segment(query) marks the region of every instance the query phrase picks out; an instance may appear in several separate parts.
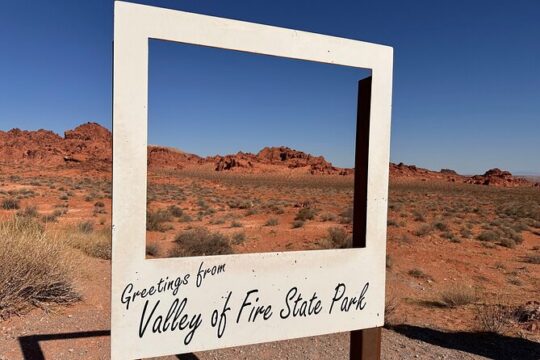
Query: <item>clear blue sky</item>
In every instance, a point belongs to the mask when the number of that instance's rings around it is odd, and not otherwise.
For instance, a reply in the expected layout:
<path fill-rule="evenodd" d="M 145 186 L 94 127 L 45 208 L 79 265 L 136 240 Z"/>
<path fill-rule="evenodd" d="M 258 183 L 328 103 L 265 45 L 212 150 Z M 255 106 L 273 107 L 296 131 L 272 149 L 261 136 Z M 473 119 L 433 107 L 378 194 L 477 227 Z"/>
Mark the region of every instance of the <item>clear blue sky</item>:
<path fill-rule="evenodd" d="M 386 44 L 394 47 L 394 86 L 391 160 L 436 169 L 448 167 L 466 173 L 477 173 L 496 166 L 516 172 L 540 172 L 540 2 L 533 0 L 502 1 L 466 0 L 446 2 L 422 1 L 261 1 L 155 0 L 142 3 Z M 266 145 L 287 145 L 325 156 L 338 165 L 349 165 L 352 160 L 356 81 L 366 73 L 352 69 L 152 41 L 150 49 L 150 143 L 176 146 L 203 155 L 241 150 L 255 151 Z M 82 122 L 96 121 L 110 128 L 111 118 L 112 1 L 2 1 L 0 6 L 0 130 L 15 127 L 26 129 L 48 128 L 60 133 Z"/>

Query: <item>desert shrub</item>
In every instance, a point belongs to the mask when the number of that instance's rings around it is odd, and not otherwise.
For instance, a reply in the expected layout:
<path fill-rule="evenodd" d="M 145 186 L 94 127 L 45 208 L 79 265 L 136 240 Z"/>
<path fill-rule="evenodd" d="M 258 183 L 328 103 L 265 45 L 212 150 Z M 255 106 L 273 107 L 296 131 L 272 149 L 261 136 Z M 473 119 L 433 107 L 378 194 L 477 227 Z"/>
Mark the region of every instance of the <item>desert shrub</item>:
<path fill-rule="evenodd" d="M 418 268 L 415 268 L 410 270 L 409 269 L 408 274 L 411 276 L 420 279 L 426 279 L 430 277 L 422 270 Z"/>
<path fill-rule="evenodd" d="M 393 219 L 388 219 L 387 222 L 387 226 L 390 226 L 399 227 L 399 225 L 397 221 Z"/>
<path fill-rule="evenodd" d="M 224 235 L 218 232 L 211 232 L 207 229 L 203 227 L 197 227 L 179 233 L 175 238 L 175 247 L 169 252 L 169 257 L 194 256 L 231 254 L 232 250 L 229 239 Z"/>
<path fill-rule="evenodd" d="M 245 216 L 250 216 L 254 215 L 258 213 L 258 210 L 256 208 L 252 208 L 250 209 L 245 212 Z"/>
<path fill-rule="evenodd" d="M 504 331 L 508 324 L 511 318 L 511 314 L 509 310 L 505 306 L 497 304 L 498 305 L 489 305 L 479 306 L 476 310 L 476 318 L 478 322 L 480 330 L 484 332 L 495 333 L 500 333 Z"/>
<path fill-rule="evenodd" d="M 184 215 L 183 210 L 179 207 L 175 205 L 172 205 L 167 208 L 168 211 L 173 217 L 180 218 Z"/>
<path fill-rule="evenodd" d="M 179 218 L 180 223 L 181 222 L 191 222 L 192 220 L 191 216 L 185 213 Z"/>
<path fill-rule="evenodd" d="M 308 220 L 313 220 L 316 214 L 316 212 L 314 209 L 310 208 L 303 208 L 299 210 L 295 217 L 295 220 L 305 221 Z"/>
<path fill-rule="evenodd" d="M 276 226 L 280 223 L 279 222 L 277 218 L 272 218 L 268 219 L 265 223 L 265 226 Z"/>
<path fill-rule="evenodd" d="M 63 194 L 59 196 L 59 199 L 65 201 L 67 201 L 69 198 L 68 194 Z"/>
<path fill-rule="evenodd" d="M 245 232 L 239 232 L 232 235 L 232 242 L 234 245 L 238 245 L 242 243 L 246 240 L 246 236 Z"/>
<path fill-rule="evenodd" d="M 239 222 L 235 220 L 234 219 L 231 223 L 230 227 L 235 228 L 243 227 L 242 223 Z"/>
<path fill-rule="evenodd" d="M 78 230 L 83 233 L 88 234 L 93 232 L 94 228 L 93 223 L 89 221 L 83 221 L 85 222 L 80 222 L 77 226 Z"/>
<path fill-rule="evenodd" d="M 454 307 L 466 305 L 475 302 L 478 298 L 475 290 L 469 287 L 462 285 L 455 285 L 441 292 L 441 303 L 448 307 Z"/>
<path fill-rule="evenodd" d="M 440 231 L 448 231 L 448 225 L 446 223 L 438 221 L 439 222 L 435 222 L 433 225 L 434 228 Z"/>
<path fill-rule="evenodd" d="M 147 211 L 146 218 L 146 229 L 149 231 L 159 231 L 163 232 L 172 228 L 169 224 L 167 227 L 164 223 L 171 221 L 172 217 L 169 211 L 162 209 L 155 211 Z"/>
<path fill-rule="evenodd" d="M 432 227 L 431 226 L 427 224 L 422 224 L 424 225 L 419 226 L 414 232 L 415 235 L 421 237 L 425 236 L 431 232 L 432 231 Z"/>
<path fill-rule="evenodd" d="M 393 260 L 391 256 L 387 254 L 386 257 L 386 267 L 387 269 L 391 269 L 393 265 Z"/>
<path fill-rule="evenodd" d="M 449 231 L 445 231 L 441 236 L 446 239 L 450 240 L 451 242 L 458 243 L 460 242 L 460 240 L 453 232 Z"/>
<path fill-rule="evenodd" d="M 507 248 L 512 248 L 512 249 L 516 247 L 516 242 L 513 240 L 509 238 L 502 238 L 499 243 L 499 245 L 500 245 Z"/>
<path fill-rule="evenodd" d="M 353 213 L 354 211 L 352 206 L 347 208 L 340 214 L 340 222 L 344 224 L 351 224 L 353 221 Z"/>
<path fill-rule="evenodd" d="M 337 216 L 334 214 L 329 212 L 325 212 L 321 214 L 320 213 L 319 220 L 325 222 L 331 221 L 335 221 L 337 220 Z"/>
<path fill-rule="evenodd" d="M 37 217 L 39 214 L 36 207 L 34 206 L 28 206 L 23 209 L 18 211 L 17 212 L 16 216 L 31 217 Z"/>
<path fill-rule="evenodd" d="M 325 248 L 335 248 L 339 249 L 348 248 L 352 247 L 352 236 L 348 234 L 343 228 L 339 227 L 332 227 L 327 230 L 327 235 L 324 240 Z"/>
<path fill-rule="evenodd" d="M 301 220 L 294 220 L 292 224 L 292 228 L 299 228 L 304 226 L 305 222 Z"/>
<path fill-rule="evenodd" d="M 19 200 L 12 198 L 7 198 L 2 200 L 2 208 L 6 210 L 16 210 L 20 208 L 20 205 Z"/>
<path fill-rule="evenodd" d="M 78 226 L 75 232 L 74 229 L 67 229 L 64 233 L 63 237 L 65 238 L 68 245 L 74 248 L 82 251 L 86 255 L 97 258 L 107 260 L 111 260 L 111 232 L 109 228 L 99 230 L 90 232 L 81 231 Z"/>
<path fill-rule="evenodd" d="M 159 254 L 159 248 L 157 244 L 147 244 L 146 247 L 146 255 L 147 255 L 155 257 Z"/>
<path fill-rule="evenodd" d="M 425 222 L 426 220 L 424 214 L 418 211 L 413 211 L 413 217 L 414 221 L 421 222 Z"/>
<path fill-rule="evenodd" d="M 101 208 L 105 207 L 105 205 L 102 201 L 98 201 L 93 205 L 96 207 Z"/>
<path fill-rule="evenodd" d="M 526 255 L 524 258 L 524 262 L 532 264 L 540 264 L 540 255 L 532 254 L 534 255 Z"/>
<path fill-rule="evenodd" d="M 477 237 L 477 239 L 481 241 L 491 241 L 491 242 L 499 240 L 500 236 L 497 232 L 490 230 L 483 230 Z"/>
<path fill-rule="evenodd" d="M 471 230 L 466 228 L 462 228 L 460 231 L 461 236 L 464 238 L 470 238 L 472 236 L 472 232 Z"/>
<path fill-rule="evenodd" d="M 44 231 L 42 226 L 32 218 L 13 218 L 0 224 L 0 237 L 2 241 L 0 248 L 0 318 L 6 318 L 11 315 L 21 313 L 32 306 L 42 306 L 48 303 L 70 303 L 76 301 L 80 298 L 73 285 L 71 274 L 74 265 L 66 251 L 65 247 L 50 234 Z"/>

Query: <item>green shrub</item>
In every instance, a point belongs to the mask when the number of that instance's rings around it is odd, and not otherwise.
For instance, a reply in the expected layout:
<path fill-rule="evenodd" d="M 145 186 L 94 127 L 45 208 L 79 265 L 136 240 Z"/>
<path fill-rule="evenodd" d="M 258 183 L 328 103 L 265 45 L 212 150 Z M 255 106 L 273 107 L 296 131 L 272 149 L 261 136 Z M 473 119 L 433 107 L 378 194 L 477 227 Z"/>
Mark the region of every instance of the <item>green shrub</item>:
<path fill-rule="evenodd" d="M 316 212 L 314 209 L 310 208 L 303 208 L 299 210 L 295 218 L 295 220 L 305 221 L 308 220 L 313 220 L 316 214 Z"/>
<path fill-rule="evenodd" d="M 229 239 L 224 235 L 218 232 L 211 232 L 207 229 L 203 227 L 196 227 L 178 234 L 174 239 L 175 247 L 169 252 L 169 257 L 192 256 L 219 255 L 231 254 L 232 250 Z"/>

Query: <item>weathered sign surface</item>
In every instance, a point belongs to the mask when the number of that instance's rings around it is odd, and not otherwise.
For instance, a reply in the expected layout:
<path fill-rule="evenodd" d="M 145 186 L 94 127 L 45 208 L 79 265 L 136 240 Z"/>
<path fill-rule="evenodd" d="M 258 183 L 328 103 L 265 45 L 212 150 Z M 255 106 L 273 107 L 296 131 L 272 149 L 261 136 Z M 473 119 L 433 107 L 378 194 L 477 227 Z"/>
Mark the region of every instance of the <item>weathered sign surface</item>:
<path fill-rule="evenodd" d="M 386 46 L 292 30 L 116 1 L 114 38 L 113 181 L 113 228 L 111 354 L 112 359 L 129 359 L 182 353 L 381 326 L 384 321 L 385 252 L 392 67 L 392 49 Z M 148 43 L 150 38 L 291 58 L 372 69 L 372 85 L 370 115 L 368 168 L 356 171 L 367 171 L 366 248 L 159 259 L 145 259 L 146 227 Z"/>

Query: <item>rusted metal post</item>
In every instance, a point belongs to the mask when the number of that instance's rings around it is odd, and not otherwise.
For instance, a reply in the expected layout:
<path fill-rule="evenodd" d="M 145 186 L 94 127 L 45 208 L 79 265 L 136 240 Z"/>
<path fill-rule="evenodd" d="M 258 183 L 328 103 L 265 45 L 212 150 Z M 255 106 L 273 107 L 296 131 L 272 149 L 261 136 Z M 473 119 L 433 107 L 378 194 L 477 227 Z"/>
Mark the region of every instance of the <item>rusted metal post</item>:
<path fill-rule="evenodd" d="M 355 159 L 353 214 L 353 247 L 366 247 L 367 196 L 368 178 L 369 138 L 372 76 L 359 80 L 358 95 L 356 140 Z M 352 331 L 350 338 L 350 360 L 379 360 L 381 353 L 381 328 L 373 328 L 369 329 Z"/>

